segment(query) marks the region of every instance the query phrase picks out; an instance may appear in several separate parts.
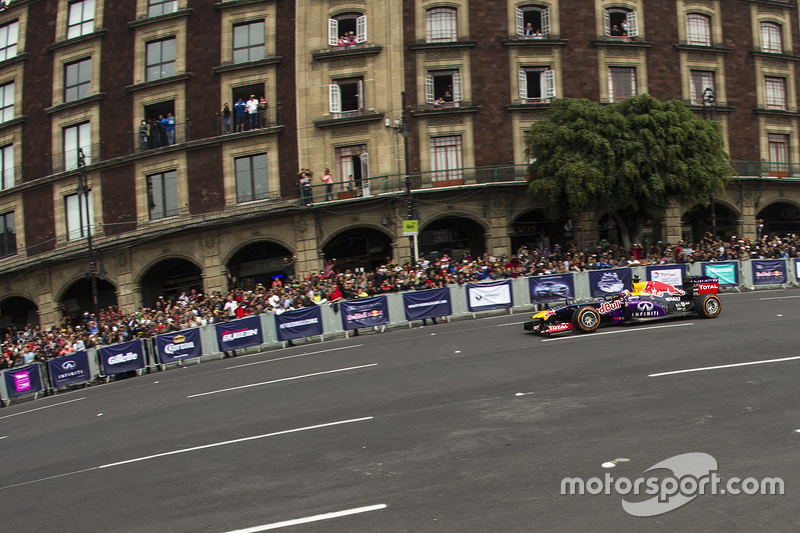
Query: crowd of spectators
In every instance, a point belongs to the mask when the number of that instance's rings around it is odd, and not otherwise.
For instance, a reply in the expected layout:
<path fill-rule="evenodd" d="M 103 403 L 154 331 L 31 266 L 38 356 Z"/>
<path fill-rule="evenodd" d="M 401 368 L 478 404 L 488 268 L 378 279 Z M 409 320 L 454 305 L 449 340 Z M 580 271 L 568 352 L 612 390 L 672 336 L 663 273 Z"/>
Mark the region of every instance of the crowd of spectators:
<path fill-rule="evenodd" d="M 59 327 L 44 328 L 38 325 L 4 333 L 1 347 L 0 369 L 41 361 L 100 345 L 107 345 L 263 313 L 279 313 L 308 306 L 331 304 L 341 300 L 409 290 L 420 290 L 479 281 L 574 272 L 618 267 L 675 263 L 798 257 L 799 238 L 770 236 L 753 240 L 736 238 L 715 241 L 708 233 L 700 242 L 681 241 L 674 245 L 644 241 L 624 250 L 621 246 L 602 241 L 590 250 L 580 250 L 573 244 L 541 249 L 519 248 L 515 254 L 466 256 L 457 260 L 445 254 L 434 258 L 421 258 L 415 266 L 395 264 L 390 260 L 372 272 L 337 268 L 335 259 L 327 262 L 323 270 L 294 275 L 294 260 L 287 258 L 287 276 L 274 278 L 269 287 L 259 284 L 251 288 L 236 287 L 224 292 L 205 294 L 195 289 L 172 300 L 161 297 L 154 306 L 129 312 L 113 307 L 101 310 L 96 317 L 87 312 L 77 317 L 65 315 Z"/>

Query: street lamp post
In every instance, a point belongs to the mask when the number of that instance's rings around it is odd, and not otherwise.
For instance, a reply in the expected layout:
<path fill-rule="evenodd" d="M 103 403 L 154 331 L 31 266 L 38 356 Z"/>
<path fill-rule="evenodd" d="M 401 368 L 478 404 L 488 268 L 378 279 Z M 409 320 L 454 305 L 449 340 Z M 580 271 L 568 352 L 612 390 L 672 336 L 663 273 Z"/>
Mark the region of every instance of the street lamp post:
<path fill-rule="evenodd" d="M 406 189 L 407 211 L 407 220 L 413 220 L 414 215 L 413 200 L 411 184 L 411 179 L 409 171 L 409 156 L 408 145 L 409 127 L 407 118 L 406 103 L 406 91 L 401 91 L 401 103 L 402 107 L 401 120 L 399 131 L 404 140 L 405 183 Z M 417 235 L 410 237 L 411 241 L 412 255 L 412 266 L 416 264 L 416 260 L 418 255 Z"/>
<path fill-rule="evenodd" d="M 710 110 L 710 116 L 711 120 L 715 120 L 715 113 L 714 109 L 715 97 L 714 90 L 708 86 L 702 93 L 703 113 L 704 120 L 707 116 L 707 110 Z M 710 210 L 712 226 L 712 231 L 713 239 L 716 240 L 717 236 L 716 222 L 715 201 L 713 193 L 712 192 L 710 200 Z"/>
<path fill-rule="evenodd" d="M 90 212 L 90 200 L 89 196 L 91 189 L 88 184 L 88 180 L 86 170 L 85 154 L 82 148 L 78 148 L 78 153 L 77 164 L 79 172 L 77 192 L 79 204 L 81 195 L 85 203 L 86 230 L 88 251 L 89 255 L 89 273 L 91 293 L 91 311 L 96 320 L 98 310 L 98 295 L 95 254 L 93 248 Z M 80 224 L 83 225 L 83 217 L 81 214 L 80 219 Z"/>

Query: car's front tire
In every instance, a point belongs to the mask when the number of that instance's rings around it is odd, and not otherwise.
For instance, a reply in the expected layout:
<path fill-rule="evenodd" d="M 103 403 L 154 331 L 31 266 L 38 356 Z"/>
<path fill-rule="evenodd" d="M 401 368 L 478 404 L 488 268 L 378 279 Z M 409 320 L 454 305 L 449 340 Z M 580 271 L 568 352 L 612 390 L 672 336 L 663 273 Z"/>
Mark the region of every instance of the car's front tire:
<path fill-rule="evenodd" d="M 594 307 L 580 307 L 573 315 L 573 325 L 575 330 L 582 333 L 589 333 L 594 331 L 599 327 L 600 321 L 600 314 Z"/>
<path fill-rule="evenodd" d="M 714 318 L 718 316 L 721 311 L 722 307 L 721 301 L 718 296 L 711 294 L 705 294 L 698 296 L 695 302 L 696 313 L 703 318 Z"/>

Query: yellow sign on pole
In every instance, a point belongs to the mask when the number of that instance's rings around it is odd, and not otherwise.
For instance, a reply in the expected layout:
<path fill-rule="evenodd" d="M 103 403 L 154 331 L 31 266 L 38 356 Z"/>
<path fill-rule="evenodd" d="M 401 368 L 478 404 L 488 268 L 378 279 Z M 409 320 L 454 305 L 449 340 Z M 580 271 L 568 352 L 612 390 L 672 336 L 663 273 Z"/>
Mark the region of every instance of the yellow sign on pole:
<path fill-rule="evenodd" d="M 414 236 L 418 235 L 419 231 L 418 226 L 418 220 L 403 220 L 403 236 Z"/>

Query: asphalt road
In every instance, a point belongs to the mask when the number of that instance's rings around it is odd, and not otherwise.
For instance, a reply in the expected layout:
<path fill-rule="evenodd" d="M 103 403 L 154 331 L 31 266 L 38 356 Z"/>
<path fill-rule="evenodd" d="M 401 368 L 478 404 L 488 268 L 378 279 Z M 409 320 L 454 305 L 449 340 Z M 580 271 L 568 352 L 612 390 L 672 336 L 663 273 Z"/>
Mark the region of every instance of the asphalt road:
<path fill-rule="evenodd" d="M 715 321 L 692 318 L 602 329 L 593 335 L 568 334 L 548 340 L 522 333 L 523 314 L 404 329 L 187 366 L 0 409 L 0 523 L 6 532 L 213 532 L 282 530 L 296 532 L 771 531 L 800 530 L 796 501 L 800 491 L 800 439 L 796 380 L 800 374 L 797 320 L 800 290 L 722 295 L 723 311 Z M 630 480 L 658 475 L 658 484 L 670 481 L 670 470 L 645 471 L 662 461 L 686 453 L 704 453 L 714 459 L 723 484 L 735 477 L 761 479 L 781 477 L 785 495 L 694 495 L 689 484 L 684 487 L 688 503 L 664 513 L 674 498 L 646 508 L 649 516 L 631 516 L 621 502 L 640 503 L 656 496 L 610 493 L 574 495 L 561 494 L 563 478 Z"/>

